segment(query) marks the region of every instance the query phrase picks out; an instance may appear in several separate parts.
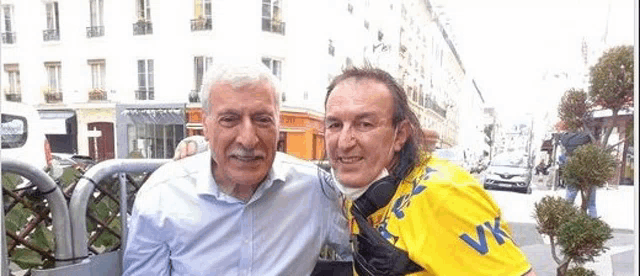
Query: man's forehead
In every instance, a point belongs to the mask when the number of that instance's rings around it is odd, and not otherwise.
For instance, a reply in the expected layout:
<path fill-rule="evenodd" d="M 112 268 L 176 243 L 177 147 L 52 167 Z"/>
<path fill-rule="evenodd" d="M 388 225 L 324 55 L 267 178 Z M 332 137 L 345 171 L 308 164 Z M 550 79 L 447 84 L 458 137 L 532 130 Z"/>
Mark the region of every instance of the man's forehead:
<path fill-rule="evenodd" d="M 388 88 L 382 83 L 376 80 L 370 79 L 361 79 L 349 78 L 339 83 L 332 91 L 328 98 L 326 108 L 327 114 L 338 113 L 351 109 L 351 113 L 356 113 L 358 117 L 375 115 L 381 111 L 391 111 L 393 103 L 393 98 Z"/>

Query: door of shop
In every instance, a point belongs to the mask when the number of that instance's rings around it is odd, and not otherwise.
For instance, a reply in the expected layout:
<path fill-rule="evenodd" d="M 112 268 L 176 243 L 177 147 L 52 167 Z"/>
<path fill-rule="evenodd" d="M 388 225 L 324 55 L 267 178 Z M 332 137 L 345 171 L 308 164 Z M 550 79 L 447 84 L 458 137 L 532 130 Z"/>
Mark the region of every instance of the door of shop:
<path fill-rule="evenodd" d="M 97 161 L 101 161 L 114 158 L 114 136 L 113 138 L 114 127 L 113 123 L 107 122 L 95 122 L 88 124 L 88 129 L 93 137 L 88 137 L 90 157 Z"/>

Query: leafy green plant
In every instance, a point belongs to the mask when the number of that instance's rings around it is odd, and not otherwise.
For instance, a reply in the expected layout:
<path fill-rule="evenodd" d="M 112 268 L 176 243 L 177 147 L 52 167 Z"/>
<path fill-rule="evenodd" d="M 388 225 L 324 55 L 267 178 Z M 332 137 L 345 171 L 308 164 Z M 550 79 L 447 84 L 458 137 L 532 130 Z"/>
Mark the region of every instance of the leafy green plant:
<path fill-rule="evenodd" d="M 592 270 L 586 269 L 583 267 L 574 267 L 576 268 L 569 269 L 565 275 L 566 276 L 596 276 L 596 273 Z"/>
<path fill-rule="evenodd" d="M 554 260 L 558 265 L 557 272 L 557 276 L 576 275 L 590 275 L 588 274 L 568 274 L 568 266 L 573 262 L 580 265 L 588 261 L 593 261 L 594 257 L 598 256 L 608 249 L 604 246 L 606 241 L 612 237 L 612 230 L 606 223 L 599 219 L 587 216 L 585 212 L 581 211 L 562 198 L 553 196 L 546 196 L 538 202 L 534 204 L 534 211 L 533 216 L 537 223 L 537 228 L 538 232 L 549 236 L 552 256 Z M 562 250 L 562 259 L 557 252 L 558 248 Z M 582 273 L 581 270 L 572 270 L 572 273 Z"/>
<path fill-rule="evenodd" d="M 563 169 L 562 177 L 566 184 L 576 187 L 580 191 L 582 200 L 581 209 L 586 213 L 588 201 L 594 189 L 598 187 L 603 187 L 607 180 L 611 178 L 615 172 L 616 164 L 614 157 L 610 154 L 608 150 L 597 144 L 588 144 L 579 147 L 574 151 Z"/>

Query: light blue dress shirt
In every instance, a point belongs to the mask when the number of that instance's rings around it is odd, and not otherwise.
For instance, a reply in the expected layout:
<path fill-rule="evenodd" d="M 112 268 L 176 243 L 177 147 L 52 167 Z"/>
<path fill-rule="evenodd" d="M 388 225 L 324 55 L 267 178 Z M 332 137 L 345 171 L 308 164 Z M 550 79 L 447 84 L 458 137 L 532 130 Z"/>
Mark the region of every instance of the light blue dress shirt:
<path fill-rule="evenodd" d="M 334 248 L 343 258 L 350 259 L 349 237 L 346 220 L 341 210 L 342 205 L 338 195 L 327 183 L 321 183 L 320 177 L 326 178 L 326 173 L 312 164 L 278 152 L 267 177 L 247 203 L 222 193 L 213 179 L 210 168 L 210 152 L 207 151 L 163 166 L 154 172 L 138 193 L 133 209 L 124 257 L 124 275 L 309 275 L 312 271 L 324 244 Z"/>

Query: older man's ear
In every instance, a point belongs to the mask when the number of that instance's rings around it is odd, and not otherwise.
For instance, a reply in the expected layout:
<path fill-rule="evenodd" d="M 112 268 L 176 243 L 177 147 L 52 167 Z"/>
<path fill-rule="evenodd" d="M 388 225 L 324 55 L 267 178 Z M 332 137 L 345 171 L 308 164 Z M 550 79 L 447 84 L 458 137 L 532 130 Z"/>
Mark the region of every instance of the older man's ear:
<path fill-rule="evenodd" d="M 187 137 L 180 141 L 176 148 L 174 155 L 173 160 L 179 160 L 208 150 L 208 144 L 204 136 L 196 135 Z"/>

